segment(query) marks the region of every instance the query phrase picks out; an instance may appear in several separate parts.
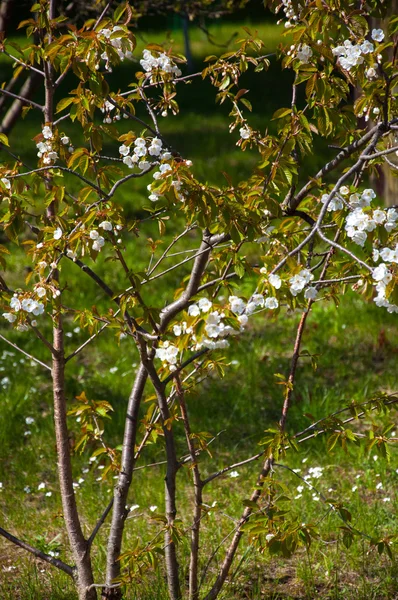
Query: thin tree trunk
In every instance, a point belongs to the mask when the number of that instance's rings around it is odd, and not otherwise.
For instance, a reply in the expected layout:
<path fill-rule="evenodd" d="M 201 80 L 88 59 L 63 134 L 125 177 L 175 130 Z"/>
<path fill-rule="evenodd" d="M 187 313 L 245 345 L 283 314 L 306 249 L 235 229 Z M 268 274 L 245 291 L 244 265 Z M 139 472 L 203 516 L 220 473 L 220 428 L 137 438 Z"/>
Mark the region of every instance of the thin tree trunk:
<path fill-rule="evenodd" d="M 120 563 L 119 558 L 121 551 L 122 540 L 124 527 L 128 512 L 125 508 L 133 474 L 134 462 L 134 456 L 140 403 L 147 379 L 148 375 L 146 368 L 141 364 L 137 373 L 134 385 L 129 398 L 125 426 L 121 462 L 121 468 L 117 485 L 114 490 L 114 502 L 110 532 L 107 549 L 107 565 L 106 582 L 109 587 L 113 580 L 120 575 Z M 114 600 L 120 599 L 122 595 L 120 589 L 107 587 L 103 592 L 103 597 Z"/>
<path fill-rule="evenodd" d="M 9 19 L 12 7 L 14 0 L 2 0 L 0 4 L 0 32 L 6 32 L 6 28 L 7 22 Z"/>
<path fill-rule="evenodd" d="M 145 360 L 145 366 L 155 390 L 161 417 L 163 432 L 165 440 L 167 464 L 165 482 L 165 508 L 167 523 L 165 534 L 165 557 L 167 578 L 170 600 L 180 600 L 181 594 L 179 579 L 179 567 L 177 557 L 176 545 L 173 538 L 173 528 L 177 512 L 176 501 L 176 477 L 179 466 L 175 449 L 174 434 L 172 426 L 170 422 L 170 414 L 164 387 L 158 376 L 155 368 L 151 360 Z"/>
<path fill-rule="evenodd" d="M 190 456 L 192 463 L 192 467 L 194 487 L 194 508 L 193 521 L 191 529 L 191 546 L 189 570 L 189 600 L 198 600 L 199 596 L 198 581 L 199 541 L 200 543 L 200 526 L 202 514 L 203 493 L 202 495 L 203 486 L 197 461 L 195 445 L 191 436 L 191 431 L 187 408 L 185 402 L 184 394 L 179 375 L 175 377 L 176 386 L 185 433 Z"/>
<path fill-rule="evenodd" d="M 192 54 L 191 47 L 189 32 L 189 18 L 187 14 L 184 14 L 181 16 L 183 33 L 184 43 L 184 54 L 187 60 L 187 65 L 188 73 L 193 73 L 193 58 Z"/>
<path fill-rule="evenodd" d="M 53 313 L 53 357 L 52 372 L 54 407 L 54 415 L 58 472 L 64 520 L 75 564 L 75 575 L 78 591 L 79 600 L 97 600 L 96 588 L 87 589 L 94 583 L 89 546 L 84 537 L 81 527 L 73 485 L 72 469 L 67 421 L 67 413 L 65 387 L 65 370 L 64 335 L 62 317 L 60 310 L 61 301 L 60 296 Z M 54 111 L 54 98 L 53 69 L 50 62 L 44 62 L 45 80 L 45 119 L 46 123 L 52 123 Z M 56 210 L 56 204 L 52 201 L 47 210 L 47 215 L 50 221 L 54 221 Z M 56 0 L 50 0 L 48 16 L 51 21 L 56 15 Z M 59 273 L 56 269 L 53 276 L 57 282 L 59 278 Z M 50 187 L 49 183 L 45 186 Z"/>
<path fill-rule="evenodd" d="M 67 422 L 67 417 L 64 374 L 65 370 L 63 340 L 64 334 L 62 326 L 62 316 L 56 315 L 57 323 L 53 331 L 53 343 L 55 351 L 53 358 L 53 365 L 52 374 L 53 380 L 54 414 L 57 454 L 58 472 L 64 519 L 75 563 L 75 574 L 78 590 L 79 600 L 96 600 L 97 596 L 95 589 L 87 591 L 87 587 L 94 583 L 88 546 L 83 534 L 80 523 L 73 486 L 72 470 Z"/>

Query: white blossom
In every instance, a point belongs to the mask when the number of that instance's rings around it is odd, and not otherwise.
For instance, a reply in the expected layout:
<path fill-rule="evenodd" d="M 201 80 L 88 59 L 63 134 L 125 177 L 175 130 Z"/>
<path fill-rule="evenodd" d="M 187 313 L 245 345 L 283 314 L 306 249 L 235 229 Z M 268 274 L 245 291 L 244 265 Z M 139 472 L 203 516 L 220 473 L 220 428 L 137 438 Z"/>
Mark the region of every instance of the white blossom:
<path fill-rule="evenodd" d="M 243 126 L 245 127 L 240 128 L 239 133 L 241 138 L 245 140 L 245 139 L 249 139 L 251 134 L 250 130 L 248 126 Z"/>
<path fill-rule="evenodd" d="M 201 311 L 204 312 L 208 312 L 210 309 L 212 305 L 212 303 L 209 299 L 205 298 L 201 298 L 198 302 L 198 306 Z"/>
<path fill-rule="evenodd" d="M 113 229 L 112 223 L 108 221 L 104 221 L 100 223 L 99 226 L 101 228 L 105 231 L 112 231 Z"/>
<path fill-rule="evenodd" d="M 301 44 L 297 52 L 297 57 L 301 62 L 305 64 L 309 62 L 313 54 L 311 47 L 306 44 Z"/>
<path fill-rule="evenodd" d="M 279 304 L 277 298 L 273 297 L 269 297 L 267 298 L 266 298 L 264 306 L 268 309 L 274 309 L 278 308 Z"/>
<path fill-rule="evenodd" d="M 53 237 L 56 241 L 57 240 L 61 239 L 63 233 L 61 228 L 59 226 L 54 232 Z"/>
<path fill-rule="evenodd" d="M 100 252 L 105 243 L 105 239 L 101 236 L 98 236 L 94 241 L 92 245 L 93 250 L 99 252 Z"/>
<path fill-rule="evenodd" d="M 316 288 L 312 286 L 310 286 L 305 290 L 304 295 L 305 298 L 308 299 L 314 300 L 317 296 L 318 293 Z"/>
<path fill-rule="evenodd" d="M 373 29 L 371 33 L 371 36 L 373 40 L 378 42 L 382 42 L 385 36 L 385 35 L 382 29 Z"/>
<path fill-rule="evenodd" d="M 42 130 L 43 137 L 46 139 L 50 139 L 54 136 L 53 135 L 51 127 L 47 126 L 44 126 Z"/>
<path fill-rule="evenodd" d="M 269 283 L 276 289 L 280 289 L 281 285 L 282 285 L 282 281 L 279 275 L 275 274 L 271 274 L 268 279 Z"/>

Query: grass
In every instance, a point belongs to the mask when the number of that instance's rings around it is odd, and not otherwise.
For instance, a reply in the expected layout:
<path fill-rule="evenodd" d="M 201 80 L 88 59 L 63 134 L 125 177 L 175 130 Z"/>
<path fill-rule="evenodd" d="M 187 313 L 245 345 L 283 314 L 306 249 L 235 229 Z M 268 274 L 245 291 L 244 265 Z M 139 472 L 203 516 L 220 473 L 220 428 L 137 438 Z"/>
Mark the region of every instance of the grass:
<path fill-rule="evenodd" d="M 286 507 L 304 523 L 316 523 L 319 533 L 308 551 L 301 549 L 290 560 L 257 551 L 245 537 L 229 581 L 221 597 L 225 600 L 256 600 L 261 598 L 388 599 L 398 594 L 395 560 L 381 556 L 359 535 L 348 549 L 342 544 L 341 522 L 318 497 L 318 491 L 349 508 L 355 527 L 374 539 L 397 531 L 397 455 L 393 451 L 390 465 L 362 445 L 345 453 L 339 448 L 327 455 L 325 437 L 319 436 L 302 447 L 300 453 L 287 455 L 286 463 L 305 477 L 310 467 L 323 467 L 321 478 L 311 480 L 317 489 L 297 489 L 304 481 L 292 473 L 278 468 L 274 476 L 289 489 Z M 63 529 L 57 481 L 50 380 L 47 372 L 0 341 L 0 482 L 0 508 L 5 528 L 35 545 L 40 544 L 48 551 L 57 535 L 62 559 L 70 560 L 67 540 Z M 317 419 L 354 401 L 364 401 L 380 390 L 391 392 L 397 389 L 396 362 L 398 331 L 396 319 L 348 292 L 338 309 L 331 303 L 316 303 L 307 327 L 303 348 L 318 361 L 315 372 L 308 357 L 301 357 L 288 428 L 291 434 L 309 425 L 308 413 Z M 203 476 L 259 451 L 258 443 L 279 418 L 283 392 L 275 373 L 287 374 L 299 315 L 289 312 L 278 320 L 261 315 L 224 355 L 229 366 L 225 380 L 212 375 L 187 397 L 193 431 L 208 431 L 219 437 L 211 446 L 213 457 L 201 456 Z M 214 91 L 196 81 L 181 91 L 181 115 L 164 122 L 165 136 L 194 161 L 195 175 L 216 183 L 222 181 L 224 169 L 236 180 L 246 177 L 256 157 L 231 148 L 225 108 L 214 107 Z M 71 363 L 66 375 L 69 399 L 85 390 L 89 397 L 110 401 L 115 412 L 105 431 L 110 444 L 120 444 L 126 402 L 138 363 L 136 351 L 126 338 L 118 348 L 107 330 L 91 348 Z M 70 579 L 0 539 L 0 597 L 24 600 L 76 600 Z M 260 466 L 255 462 L 239 470 L 236 479 L 226 475 L 206 488 L 204 502 L 211 508 L 203 521 L 203 560 L 202 567 L 242 513 L 242 499 L 250 496 Z M 127 522 L 125 548 L 131 548 L 137 538 L 144 544 L 159 531 L 159 525 L 151 516 L 162 511 L 164 466 L 137 471 L 128 502 L 139 505 Z M 101 482 L 101 460 L 89 463 L 92 448 L 74 457 L 74 480 L 83 479 L 76 491 L 86 533 L 90 532 L 111 494 L 112 480 Z M 253 127 L 267 129 L 273 112 L 287 96 L 289 76 L 281 80 L 273 63 L 269 72 L 248 84 L 254 94 Z M 101 310 L 107 304 L 89 279 L 76 278 L 73 264 L 63 265 L 62 277 L 69 283 L 64 297 L 78 305 L 95 304 Z M 161 566 L 132 584 L 126 596 L 131 600 L 160 600 L 168 598 Z M 40 130 L 40 123 L 31 113 L 13 131 L 10 142 L 33 162 L 35 151 L 31 138 Z M 192 504 L 192 489 L 188 467 L 179 472 L 178 504 L 184 530 L 189 527 Z M 146 180 L 117 196 L 130 216 L 146 205 Z M 183 275 L 183 270 L 144 292 L 147 301 L 161 307 Z M 140 238 L 133 243 L 125 237 L 136 269 L 144 269 L 146 238 L 157 234 L 149 222 Z M 108 527 L 106 523 L 95 543 L 94 564 L 98 581 L 102 581 Z M 215 51 L 202 31 L 192 31 L 192 46 L 196 62 Z M 66 319 L 67 352 L 82 343 L 87 336 L 70 317 Z M 12 340 L 47 363 L 50 354 L 21 333 L 13 333 Z M 265 22 L 257 25 L 267 50 L 274 49 L 281 30 Z M 24 274 L 15 253 L 6 279 L 13 288 L 23 284 Z M 212 24 L 210 31 L 219 40 L 228 40 L 239 26 L 230 23 Z M 159 444 L 146 448 L 143 465 L 163 460 L 163 446 Z M 159 42 L 167 39 L 167 32 L 147 32 L 139 40 L 140 51 L 148 39 Z M 211 583 L 224 552 L 220 549 L 210 567 L 203 589 Z M 181 424 L 177 422 L 175 431 L 179 456 L 187 453 Z M 130 66 L 125 64 L 113 77 L 116 86 L 128 81 Z M 186 574 L 187 534 L 181 540 L 181 565 Z M 115 290 L 124 285 L 122 274 L 114 270 L 111 280 Z M 100 257 L 95 269 L 109 278 L 109 265 Z M 70 417 L 71 445 L 78 439 L 78 424 Z M 181 45 L 181 32 L 172 30 L 173 41 Z M 308 169 L 312 172 L 323 155 L 314 158 Z M 75 130 L 67 131 L 78 144 Z M 30 426 L 25 422 L 28 416 L 35 420 Z M 43 481 L 46 489 L 37 489 Z"/>

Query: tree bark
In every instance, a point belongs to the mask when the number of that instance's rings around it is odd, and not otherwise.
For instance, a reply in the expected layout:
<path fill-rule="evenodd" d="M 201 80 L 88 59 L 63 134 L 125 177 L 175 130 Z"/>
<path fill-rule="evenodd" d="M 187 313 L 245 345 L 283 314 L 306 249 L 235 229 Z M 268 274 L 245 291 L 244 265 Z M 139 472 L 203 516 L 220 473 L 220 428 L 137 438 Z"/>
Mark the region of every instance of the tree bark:
<path fill-rule="evenodd" d="M 122 540 L 125 522 L 128 512 L 125 508 L 128 494 L 132 479 L 134 464 L 134 456 L 138 422 L 138 418 L 140 403 L 148 375 L 146 368 L 141 364 L 138 371 L 132 391 L 129 398 L 126 417 L 121 462 L 121 470 L 119 476 L 118 482 L 114 490 L 114 502 L 110 532 L 107 549 L 107 565 L 106 582 L 109 587 L 112 584 L 113 580 L 120 575 L 120 561 L 118 561 L 121 552 Z M 108 587 L 103 590 L 103 597 L 109 599 L 116 600 L 122 597 L 121 590 L 117 588 L 112 588 Z"/>
<path fill-rule="evenodd" d="M 55 351 L 53 358 L 53 367 L 52 371 L 54 404 L 54 416 L 56 440 L 58 472 L 64 519 L 75 563 L 75 577 L 78 589 L 79 600 L 96 600 L 97 596 L 95 589 L 86 590 L 94 582 L 88 546 L 82 531 L 79 518 L 73 484 L 72 470 L 67 422 L 67 417 L 64 374 L 65 370 L 63 339 L 62 317 L 58 314 L 56 326 L 53 331 L 53 343 Z"/>

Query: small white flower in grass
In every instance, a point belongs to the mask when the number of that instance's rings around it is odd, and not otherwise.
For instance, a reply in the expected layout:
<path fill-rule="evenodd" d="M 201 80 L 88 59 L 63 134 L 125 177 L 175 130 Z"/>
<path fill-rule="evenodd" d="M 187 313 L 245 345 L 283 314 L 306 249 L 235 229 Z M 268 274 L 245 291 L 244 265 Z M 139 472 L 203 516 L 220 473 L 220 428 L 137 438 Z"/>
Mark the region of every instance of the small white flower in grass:
<path fill-rule="evenodd" d="M 298 488 L 296 488 L 299 493 L 302 493 L 304 489 L 304 486 L 300 485 L 298 486 L 296 487 Z"/>
<path fill-rule="evenodd" d="M 99 226 L 101 228 L 105 231 L 111 231 L 113 230 L 113 226 L 111 222 L 108 221 L 104 221 L 100 223 Z"/>
<path fill-rule="evenodd" d="M 155 505 L 153 505 L 149 507 L 149 510 L 152 512 L 154 512 L 158 507 Z"/>
<path fill-rule="evenodd" d="M 59 226 L 55 231 L 53 235 L 53 237 L 56 241 L 57 240 L 61 239 L 63 233 L 61 228 Z"/>
<path fill-rule="evenodd" d="M 51 127 L 47 126 L 44 126 L 42 130 L 43 137 L 46 139 L 50 139 L 53 137 L 53 133 L 52 132 Z"/>
<path fill-rule="evenodd" d="M 276 289 L 280 289 L 281 285 L 282 285 L 282 281 L 279 275 L 275 274 L 271 274 L 268 279 L 269 283 Z"/>
<path fill-rule="evenodd" d="M 383 497 L 383 502 L 390 502 L 391 500 L 391 498 L 389 497 L 385 497 L 384 499 Z"/>
<path fill-rule="evenodd" d="M 29 486 L 25 486 L 24 488 L 24 492 L 27 494 L 31 493 L 31 488 Z"/>
<path fill-rule="evenodd" d="M 237 471 L 231 471 L 229 475 L 231 478 L 235 478 L 239 476 L 239 472 Z"/>
<path fill-rule="evenodd" d="M 376 485 L 376 489 L 379 490 L 379 489 L 383 489 L 383 485 L 382 482 L 380 482 Z"/>
<path fill-rule="evenodd" d="M 118 367 L 116 366 L 112 367 L 109 370 L 110 373 L 113 374 L 117 372 L 118 371 Z"/>
<path fill-rule="evenodd" d="M 99 236 L 93 243 L 92 247 L 94 251 L 100 252 L 105 243 L 105 239 L 101 236 Z"/>
<path fill-rule="evenodd" d="M 40 491 L 40 490 L 44 490 L 46 487 L 46 483 L 44 482 L 42 482 L 39 484 L 37 489 Z"/>
<path fill-rule="evenodd" d="M 17 318 L 15 314 L 11 313 L 3 313 L 2 316 L 10 323 L 11 323 L 15 322 L 16 318 Z"/>
<path fill-rule="evenodd" d="M 356 485 L 352 487 L 352 492 L 354 492 L 358 489 L 358 485 L 357 487 Z"/>
<path fill-rule="evenodd" d="M 52 496 L 52 492 L 51 491 L 47 491 L 49 492 L 46 492 L 45 496 L 47 497 L 51 497 Z"/>
<path fill-rule="evenodd" d="M 29 430 L 27 430 L 24 432 L 24 436 L 27 437 L 31 435 L 33 433 Z"/>
<path fill-rule="evenodd" d="M 320 497 L 315 494 L 313 494 L 312 497 L 314 501 L 319 501 L 320 499 Z"/>
<path fill-rule="evenodd" d="M 311 286 L 307 288 L 304 293 L 304 297 L 307 299 L 314 300 L 317 296 L 318 292 L 316 288 L 312 286 Z"/>
<path fill-rule="evenodd" d="M 245 127 L 240 128 L 239 133 L 241 138 L 245 140 L 245 139 L 249 139 L 251 134 L 250 130 L 247 126 L 243 126 Z"/>
<path fill-rule="evenodd" d="M 119 153 L 123 156 L 127 156 L 129 154 L 130 148 L 124 144 L 119 147 Z"/>
<path fill-rule="evenodd" d="M 135 504 L 130 507 L 130 512 L 132 512 L 139 508 L 139 505 L 137 504 Z"/>
<path fill-rule="evenodd" d="M 378 42 L 382 42 L 385 36 L 385 35 L 382 29 L 373 29 L 371 33 L 371 36 L 373 40 Z"/>
<path fill-rule="evenodd" d="M 293 498 L 295 499 L 300 499 L 302 496 L 302 494 L 300 493 Z"/>
<path fill-rule="evenodd" d="M 26 417 L 25 419 L 25 423 L 28 425 L 30 425 L 34 423 L 35 421 L 36 420 L 32 417 Z"/>
<path fill-rule="evenodd" d="M 265 306 L 265 308 L 273 310 L 274 309 L 278 308 L 279 304 L 277 298 L 273 297 L 269 297 L 267 298 L 266 298 L 264 306 Z"/>
<path fill-rule="evenodd" d="M 204 312 L 208 312 L 210 309 L 212 305 L 212 303 L 209 299 L 205 298 L 201 298 L 198 302 L 198 306 L 201 311 Z"/>
<path fill-rule="evenodd" d="M 302 463 L 303 463 L 307 462 L 308 458 L 309 457 L 306 457 L 302 459 Z"/>

